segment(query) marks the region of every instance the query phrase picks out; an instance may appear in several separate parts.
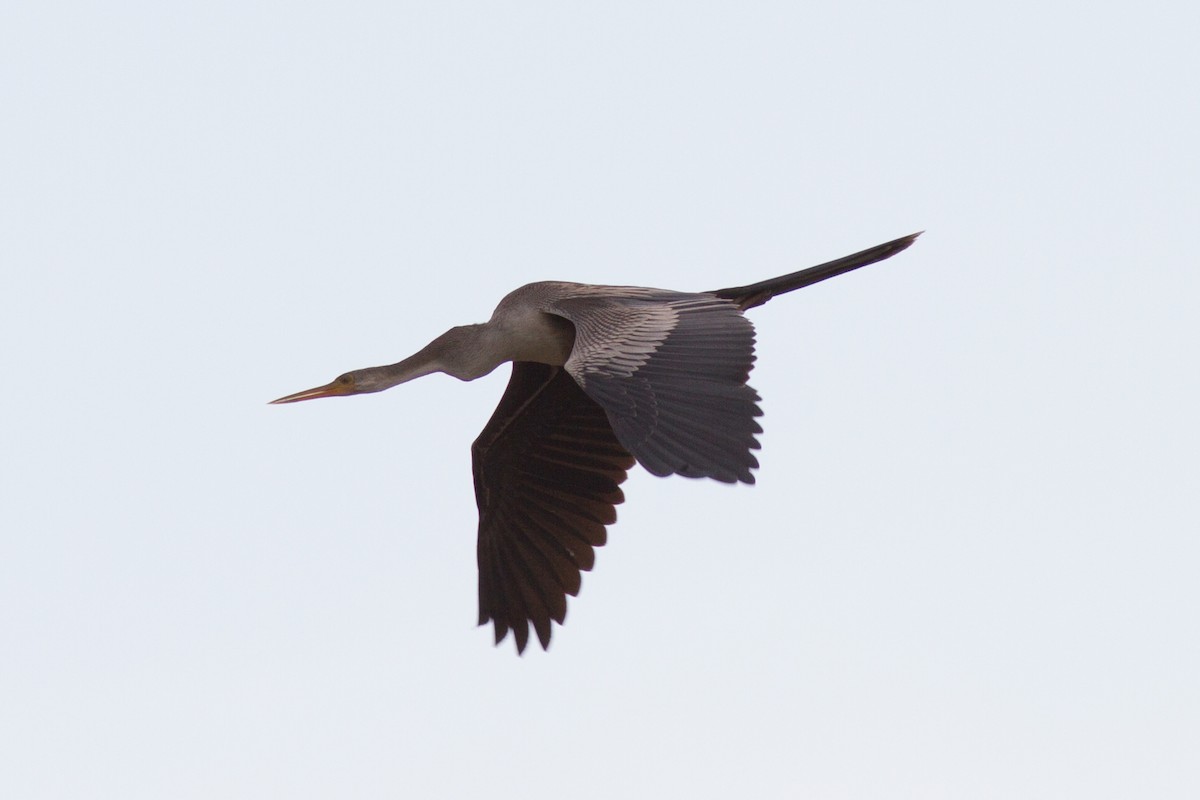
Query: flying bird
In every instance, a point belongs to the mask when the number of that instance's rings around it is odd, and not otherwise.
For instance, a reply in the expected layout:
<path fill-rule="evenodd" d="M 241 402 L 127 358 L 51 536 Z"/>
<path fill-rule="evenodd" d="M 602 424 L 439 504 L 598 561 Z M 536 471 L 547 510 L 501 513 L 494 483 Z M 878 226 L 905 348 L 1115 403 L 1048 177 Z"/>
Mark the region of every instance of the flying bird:
<path fill-rule="evenodd" d="M 519 653 L 528 645 L 530 623 L 544 650 L 551 639 L 551 622 L 564 623 L 567 595 L 578 595 L 582 572 L 594 565 L 594 549 L 606 542 L 606 527 L 616 521 L 615 506 L 624 501 L 621 485 L 636 461 L 655 476 L 677 475 L 753 484 L 761 399 L 747 381 L 754 362 L 755 332 L 744 312 L 780 295 L 888 258 L 911 246 L 919 232 L 801 271 L 745 286 L 695 293 L 637 287 L 537 281 L 504 296 L 488 323 L 453 327 L 414 355 L 395 364 L 349 371 L 328 384 L 271 401 L 277 404 L 327 397 L 378 392 L 438 371 L 467 382 L 488 374 L 506 360 L 514 363 L 509 383 L 492 417 L 472 446 L 473 475 L 478 512 L 479 625 L 492 622 L 497 645 L 512 630 Z"/>

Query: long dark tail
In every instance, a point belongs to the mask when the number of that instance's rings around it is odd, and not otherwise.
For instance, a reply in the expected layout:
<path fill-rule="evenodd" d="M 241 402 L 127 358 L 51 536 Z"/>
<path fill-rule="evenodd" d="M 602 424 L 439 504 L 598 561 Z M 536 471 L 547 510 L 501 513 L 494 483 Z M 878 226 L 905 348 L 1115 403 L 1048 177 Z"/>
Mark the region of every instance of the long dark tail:
<path fill-rule="evenodd" d="M 808 286 L 827 279 L 891 257 L 909 247 L 922 232 L 919 232 L 825 263 L 783 276 L 740 287 L 729 288 L 708 292 L 718 297 L 734 301 L 743 310 L 762 305 L 775 296 Z"/>

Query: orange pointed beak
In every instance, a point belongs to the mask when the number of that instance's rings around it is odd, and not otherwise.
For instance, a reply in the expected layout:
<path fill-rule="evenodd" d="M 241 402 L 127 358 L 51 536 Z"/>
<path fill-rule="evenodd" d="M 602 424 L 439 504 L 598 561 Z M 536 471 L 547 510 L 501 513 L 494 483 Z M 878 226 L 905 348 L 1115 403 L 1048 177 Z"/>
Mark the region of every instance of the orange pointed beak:
<path fill-rule="evenodd" d="M 327 397 L 350 395 L 354 393 L 352 383 L 336 380 L 328 384 L 289 395 L 273 400 L 268 404 L 282 404 Z"/>

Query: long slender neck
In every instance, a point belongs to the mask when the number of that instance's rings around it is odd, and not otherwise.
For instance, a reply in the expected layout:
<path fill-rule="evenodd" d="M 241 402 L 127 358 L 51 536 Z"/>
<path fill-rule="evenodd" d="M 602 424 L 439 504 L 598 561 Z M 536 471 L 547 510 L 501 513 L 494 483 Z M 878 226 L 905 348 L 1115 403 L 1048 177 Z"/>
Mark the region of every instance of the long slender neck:
<path fill-rule="evenodd" d="M 501 338 L 486 324 L 455 327 L 438 337 L 417 353 L 395 364 L 360 370 L 360 381 L 371 386 L 371 391 L 380 391 L 435 372 L 442 372 L 464 381 L 470 381 L 488 374 L 511 357 L 504 353 Z"/>

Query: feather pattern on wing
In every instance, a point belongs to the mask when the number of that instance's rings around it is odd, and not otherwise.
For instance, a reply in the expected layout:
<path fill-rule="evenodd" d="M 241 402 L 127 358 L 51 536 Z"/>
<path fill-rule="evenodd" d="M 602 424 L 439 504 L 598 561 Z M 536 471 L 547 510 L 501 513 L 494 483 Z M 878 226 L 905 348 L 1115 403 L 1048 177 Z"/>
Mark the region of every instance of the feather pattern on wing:
<path fill-rule="evenodd" d="M 582 572 L 593 568 L 595 548 L 606 543 L 606 526 L 616 521 L 615 506 L 624 500 L 620 486 L 635 460 L 616 439 L 604 411 L 559 367 L 520 361 L 514 363 L 509 385 L 497 409 L 472 448 L 474 480 L 480 517 L 477 550 L 479 573 L 479 624 L 493 623 L 497 644 L 512 629 L 519 653 L 527 646 L 530 622 L 543 648 L 549 645 L 552 620 L 562 625 L 566 611 L 566 596 L 579 593 Z"/>
<path fill-rule="evenodd" d="M 593 287 L 579 287 L 577 295 L 556 298 L 544 309 L 569 319 L 575 326 L 574 348 L 564 368 L 606 412 L 618 439 L 650 473 L 660 476 L 678 474 L 690 477 L 709 477 L 726 482 L 755 482 L 751 470 L 759 465 L 752 452 L 759 447 L 755 434 L 760 433 L 758 395 L 746 382 L 754 360 L 754 327 L 733 302 L 713 296 L 624 287 L 604 287 L 604 292 L 588 292 Z"/>

